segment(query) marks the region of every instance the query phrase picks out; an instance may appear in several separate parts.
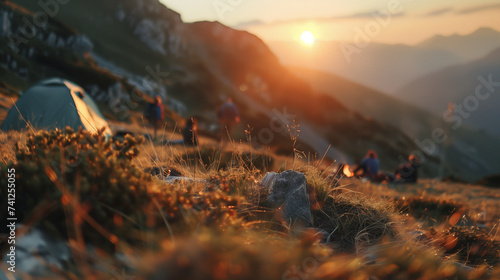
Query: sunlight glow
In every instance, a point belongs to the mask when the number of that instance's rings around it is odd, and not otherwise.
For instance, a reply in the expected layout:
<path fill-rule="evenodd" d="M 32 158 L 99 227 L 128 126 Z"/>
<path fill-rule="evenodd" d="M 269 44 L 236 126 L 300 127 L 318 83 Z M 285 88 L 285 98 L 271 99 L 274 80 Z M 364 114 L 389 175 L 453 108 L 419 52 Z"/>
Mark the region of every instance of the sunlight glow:
<path fill-rule="evenodd" d="M 305 31 L 301 34 L 300 39 L 303 43 L 307 45 L 311 45 L 315 43 L 316 42 L 316 38 L 314 34 L 312 32 L 308 31 Z"/>

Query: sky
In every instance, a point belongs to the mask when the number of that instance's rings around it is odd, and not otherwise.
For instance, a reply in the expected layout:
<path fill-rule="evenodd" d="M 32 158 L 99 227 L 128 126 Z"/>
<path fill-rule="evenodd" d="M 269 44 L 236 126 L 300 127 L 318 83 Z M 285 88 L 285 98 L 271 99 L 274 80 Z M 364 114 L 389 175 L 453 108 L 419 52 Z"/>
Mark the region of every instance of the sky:
<path fill-rule="evenodd" d="M 314 34 L 317 40 L 329 41 L 333 40 L 344 41 L 353 41 L 361 32 L 369 36 L 373 41 L 392 44 L 416 44 L 435 35 L 469 34 L 481 27 L 489 27 L 500 31 L 500 0 L 345 0 L 159 0 L 168 7 L 181 14 L 183 20 L 189 22 L 206 20 L 217 21 L 237 29 L 246 30 L 260 37 L 266 41 L 298 41 L 303 31 L 309 31 Z"/>

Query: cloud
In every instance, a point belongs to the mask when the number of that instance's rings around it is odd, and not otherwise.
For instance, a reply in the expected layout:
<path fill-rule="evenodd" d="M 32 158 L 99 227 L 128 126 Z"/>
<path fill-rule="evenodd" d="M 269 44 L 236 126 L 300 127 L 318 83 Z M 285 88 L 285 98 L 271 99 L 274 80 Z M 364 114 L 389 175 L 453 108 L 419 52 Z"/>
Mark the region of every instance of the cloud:
<path fill-rule="evenodd" d="M 320 21 L 331 21 L 349 19 L 362 19 L 373 18 L 373 15 L 379 14 L 379 11 L 373 11 L 369 12 L 364 12 L 346 15 L 341 15 L 328 18 L 317 19 Z"/>
<path fill-rule="evenodd" d="M 426 17 L 432 17 L 439 16 L 452 13 L 456 15 L 463 15 L 476 13 L 490 10 L 499 9 L 500 9 L 500 4 L 484 4 L 486 5 L 481 5 L 475 6 L 459 9 L 451 7 L 445 7 L 437 9 L 431 11 L 421 16 Z"/>
<path fill-rule="evenodd" d="M 249 21 L 243 22 L 237 24 L 231 27 L 233 27 L 237 29 L 243 29 L 247 28 L 252 27 L 263 25 L 266 25 L 267 23 L 261 20 L 253 20 Z"/>
<path fill-rule="evenodd" d="M 459 10 L 455 13 L 460 14 L 470 14 L 484 11 L 491 10 L 500 9 L 500 4 L 496 3 L 498 4 L 490 4 L 474 6 L 467 8 Z"/>
<path fill-rule="evenodd" d="M 451 7 L 444 7 L 446 8 L 442 8 L 431 11 L 424 15 L 422 16 L 426 17 L 430 17 L 439 16 L 445 14 L 447 14 L 453 11 L 454 9 Z"/>
<path fill-rule="evenodd" d="M 351 14 L 343 15 L 339 15 L 330 17 L 312 18 L 299 18 L 269 22 L 265 22 L 260 20 L 255 20 L 244 22 L 238 23 L 232 27 L 241 29 L 259 26 L 268 26 L 288 24 L 298 23 L 313 22 L 323 23 L 337 21 L 355 19 L 372 19 L 381 12 L 377 11 L 372 11 L 370 12 L 363 12 Z M 401 17 L 405 15 L 403 12 L 398 14 L 391 14 L 392 18 Z"/>

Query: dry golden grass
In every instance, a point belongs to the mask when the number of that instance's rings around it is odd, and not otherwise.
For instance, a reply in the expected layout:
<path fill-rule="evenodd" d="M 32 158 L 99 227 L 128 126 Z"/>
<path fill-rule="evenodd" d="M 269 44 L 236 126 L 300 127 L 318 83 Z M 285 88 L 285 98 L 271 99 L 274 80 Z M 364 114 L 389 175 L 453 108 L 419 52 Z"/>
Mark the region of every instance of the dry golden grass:
<path fill-rule="evenodd" d="M 82 206 L 94 208 L 94 203 L 81 204 L 78 188 L 71 188 L 68 201 L 60 197 L 55 202 L 64 204 L 62 215 L 66 219 L 65 228 L 58 224 L 57 231 L 73 229 L 66 234 L 68 244 L 73 244 L 72 252 L 74 259 L 62 269 L 53 269 L 49 279 L 109 279 L 124 271 L 136 279 L 287 279 L 496 279 L 498 271 L 479 266 L 469 271 L 455 262 L 477 265 L 464 259 L 471 238 L 456 243 L 456 247 L 449 248 L 441 244 L 444 237 L 452 235 L 452 226 L 465 224 L 483 224 L 489 231 L 485 238 L 498 239 L 499 194 L 487 188 L 457 184 L 441 183 L 425 180 L 416 185 L 393 186 L 365 183 L 352 179 L 345 179 L 338 182 L 328 178 L 328 173 L 319 169 L 321 162 L 276 157 L 264 151 L 256 151 L 244 143 L 231 143 L 222 148 L 212 141 L 203 139 L 201 147 L 164 146 L 148 141 L 137 146 L 138 156 L 133 157 L 130 168 L 140 170 L 150 167 L 158 167 L 179 172 L 190 180 L 169 181 L 162 175 L 140 182 L 147 190 L 147 198 L 143 198 L 138 209 L 128 209 L 126 201 L 116 200 L 116 204 L 104 203 L 109 207 L 97 212 L 85 208 L 89 216 L 80 212 Z M 267 190 L 258 183 L 266 171 L 255 168 L 252 159 L 262 155 L 273 157 L 273 164 L 265 168 L 275 171 L 291 168 L 306 173 L 316 230 L 306 230 L 298 234 L 282 221 L 279 211 L 267 205 Z M 467 220 L 442 212 L 444 219 L 431 228 L 422 221 L 399 211 L 393 200 L 403 198 L 423 198 L 433 201 L 461 201 L 467 209 Z M 0 163 L 16 162 L 16 142 L 26 143 L 27 133 L 0 133 L 2 156 Z M 495 246 L 485 251 L 483 246 L 479 251 L 491 259 L 486 264 L 497 264 L 493 257 Z M 47 217 L 33 215 L 30 225 L 45 224 Z M 123 189 L 108 190 L 110 200 L 122 196 Z M 76 176 L 74 181 L 64 181 L 61 186 L 76 187 L 82 179 Z M 113 178 L 106 178 L 94 183 L 98 186 L 123 176 L 110 174 Z M 110 224 L 100 230 L 98 224 L 90 223 L 93 218 Z M 32 210 L 40 209 L 43 201 L 26 206 Z M 123 183 L 137 175 L 124 174 Z M 88 223 L 82 237 L 77 234 Z M 94 172 L 92 163 L 85 172 Z M 68 209 L 77 214 L 68 217 Z M 91 232 L 104 238 L 93 238 Z M 46 189 L 56 188 L 47 183 Z M 78 215 L 85 217 L 83 224 Z M 142 132 L 135 126 L 130 128 Z M 108 162 L 115 162 L 112 156 Z"/>
<path fill-rule="evenodd" d="M 24 142 L 25 144 L 27 132 L 23 132 L 11 131 L 7 133 L 0 131 L 0 162 L 6 163 L 10 161 L 15 161 L 16 145 L 18 142 L 22 146 Z"/>
<path fill-rule="evenodd" d="M 349 184 L 349 189 L 360 192 L 365 194 L 387 199 L 420 198 L 424 198 L 428 200 L 447 201 L 462 204 L 466 206 L 468 222 L 485 226 L 488 228 L 492 228 L 500 222 L 500 193 L 495 189 L 477 185 L 456 183 L 442 182 L 429 179 L 421 179 L 418 184 L 394 185 L 363 183 L 357 180 L 351 179 L 345 179 L 342 184 Z M 443 213 L 449 216 L 449 213 Z"/>

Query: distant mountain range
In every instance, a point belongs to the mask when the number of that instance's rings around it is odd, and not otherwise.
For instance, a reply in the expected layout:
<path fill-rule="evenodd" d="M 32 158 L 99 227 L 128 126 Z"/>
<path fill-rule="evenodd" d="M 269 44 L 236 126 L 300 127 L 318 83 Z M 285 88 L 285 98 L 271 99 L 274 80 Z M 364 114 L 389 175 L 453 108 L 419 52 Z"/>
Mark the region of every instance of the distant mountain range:
<path fill-rule="evenodd" d="M 439 50 L 446 50 L 462 60 L 467 61 L 477 60 L 491 52 L 500 46 L 500 32 L 490 28 L 481 28 L 470 34 L 466 35 L 460 35 L 456 34 L 448 36 L 437 35 L 417 45 L 416 47 Z"/>
<path fill-rule="evenodd" d="M 440 116 L 447 110 L 449 102 L 456 104 L 455 109 L 455 121 L 449 121 L 453 125 L 458 125 L 459 120 L 466 124 L 500 136 L 500 127 L 499 123 L 500 117 L 500 47 L 482 58 L 474 61 L 458 65 L 448 67 L 444 69 L 430 73 L 422 77 L 415 80 L 398 90 L 395 96 L 405 101 L 430 111 Z"/>
<path fill-rule="evenodd" d="M 351 48 L 357 45 L 338 42 L 319 42 L 311 48 L 295 43 L 274 42 L 270 45 L 285 65 L 318 70 L 351 80 L 365 86 L 379 91 L 438 116 L 441 122 L 443 113 L 447 111 L 449 103 L 457 103 L 457 113 L 465 101 L 474 102 L 469 96 L 474 96 L 476 88 L 481 85 L 481 81 L 488 80 L 496 86 L 500 80 L 500 32 L 487 28 L 481 28 L 468 35 L 435 36 L 415 46 L 371 43 L 347 55 L 342 51 L 347 45 Z M 500 136 L 498 105 L 500 100 L 496 92 L 491 92 L 491 85 L 486 89 L 491 94 L 487 101 L 481 103 L 472 114 L 465 113 L 462 121 L 470 127 Z M 476 105 L 470 103 L 468 107 Z M 381 99 L 388 98 L 384 95 Z"/>
<path fill-rule="evenodd" d="M 482 28 L 468 35 L 436 36 L 414 46 L 404 45 L 394 45 L 382 44 L 373 42 L 361 47 L 351 43 L 330 41 L 332 42 L 318 41 L 314 46 L 310 48 L 296 42 L 269 42 L 270 47 L 278 56 L 281 62 L 290 66 L 296 66 L 319 70 L 337 75 L 389 94 L 395 95 L 397 90 L 415 79 L 446 67 L 465 63 L 484 56 L 500 46 L 500 32 L 487 28 Z"/>
<path fill-rule="evenodd" d="M 428 144 L 435 129 L 442 129 L 450 138 L 450 143 L 435 143 L 435 154 L 440 157 L 444 153 L 446 162 L 443 172 L 444 177 L 451 174 L 469 181 L 474 181 L 485 176 L 486 174 L 499 173 L 500 165 L 498 158 L 500 154 L 500 146 L 493 144 L 500 142 L 500 138 L 474 129 L 467 125 L 463 125 L 456 129 L 451 129 L 447 123 L 440 117 L 420 108 L 378 91 L 329 73 L 303 68 L 294 67 L 290 70 L 308 82 L 317 90 L 333 96 L 348 108 L 360 112 L 364 115 L 377 121 L 393 125 L 407 134 L 416 142 Z M 423 165 L 423 168 L 439 170 L 441 168 L 431 161 Z M 385 137 L 390 138 L 391 134 Z"/>

